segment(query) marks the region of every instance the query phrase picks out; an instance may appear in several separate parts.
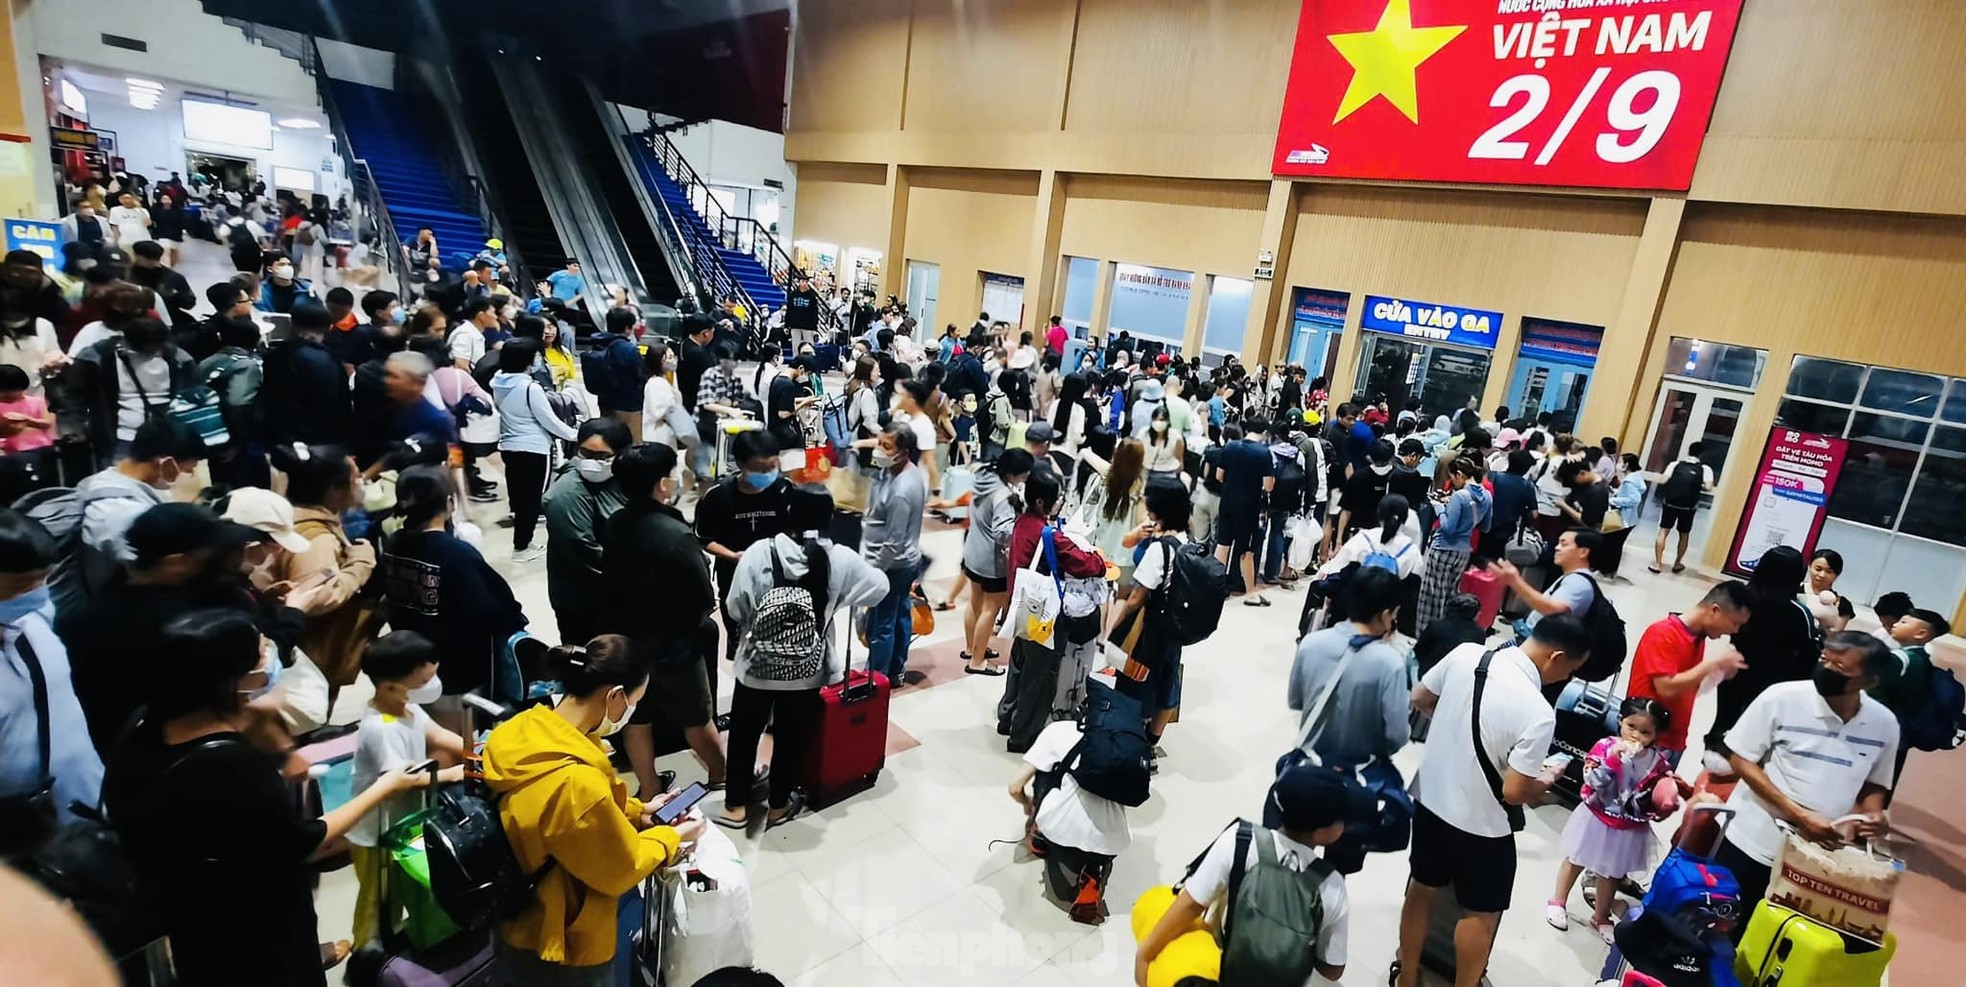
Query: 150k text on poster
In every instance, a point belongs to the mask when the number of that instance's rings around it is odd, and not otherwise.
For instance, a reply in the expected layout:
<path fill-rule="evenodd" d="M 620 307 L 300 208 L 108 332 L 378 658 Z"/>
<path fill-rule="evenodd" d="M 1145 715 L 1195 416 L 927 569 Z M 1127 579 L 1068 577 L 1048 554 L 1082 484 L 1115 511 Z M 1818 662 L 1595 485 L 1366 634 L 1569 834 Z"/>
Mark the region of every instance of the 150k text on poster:
<path fill-rule="evenodd" d="M 1741 9 L 1741 0 L 1304 0 L 1273 168 L 1283 175 L 1672 190 L 1689 188 Z"/>

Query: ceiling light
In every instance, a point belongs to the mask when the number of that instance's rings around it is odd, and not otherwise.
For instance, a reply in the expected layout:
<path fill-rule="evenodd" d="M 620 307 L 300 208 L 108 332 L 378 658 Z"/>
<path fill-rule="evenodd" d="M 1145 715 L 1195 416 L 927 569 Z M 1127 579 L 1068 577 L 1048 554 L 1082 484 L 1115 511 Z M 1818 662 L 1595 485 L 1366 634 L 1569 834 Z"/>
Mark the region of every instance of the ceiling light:
<path fill-rule="evenodd" d="M 163 84 L 153 81 L 130 77 L 125 80 L 131 90 L 141 89 L 155 91 L 161 93 L 165 88 Z"/>
<path fill-rule="evenodd" d="M 291 129 L 317 129 L 322 126 L 318 121 L 306 118 L 293 117 L 276 121 L 278 126 Z"/>

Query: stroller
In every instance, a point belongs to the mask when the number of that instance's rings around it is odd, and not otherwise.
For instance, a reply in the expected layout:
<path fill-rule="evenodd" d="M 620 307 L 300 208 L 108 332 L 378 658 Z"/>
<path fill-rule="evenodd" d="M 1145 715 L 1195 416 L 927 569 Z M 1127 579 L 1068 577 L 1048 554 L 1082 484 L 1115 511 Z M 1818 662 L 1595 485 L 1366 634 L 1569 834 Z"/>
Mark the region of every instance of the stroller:
<path fill-rule="evenodd" d="M 1636 972 L 1666 987 L 1740 987 L 1733 971 L 1734 948 L 1728 936 L 1733 927 L 1746 918 L 1738 882 L 1728 870 L 1714 862 L 1713 856 L 1736 811 L 1721 804 L 1702 803 L 1687 807 L 1688 824 L 1682 827 L 1680 840 L 1657 869 L 1641 905 L 1616 926 L 1615 941 L 1600 975 L 1600 982 L 1620 983 L 1628 972 Z M 1714 813 L 1718 827 L 1691 826 L 1694 813 Z M 1696 851 L 1690 844 L 1704 842 L 1710 833 L 1712 842 Z"/>

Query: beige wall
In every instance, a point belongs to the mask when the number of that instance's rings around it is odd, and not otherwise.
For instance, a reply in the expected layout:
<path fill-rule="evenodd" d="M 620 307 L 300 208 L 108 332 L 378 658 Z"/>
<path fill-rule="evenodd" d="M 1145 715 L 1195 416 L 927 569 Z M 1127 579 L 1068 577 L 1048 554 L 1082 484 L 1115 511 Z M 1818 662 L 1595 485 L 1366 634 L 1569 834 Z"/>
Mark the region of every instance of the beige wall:
<path fill-rule="evenodd" d="M 1072 255 L 1247 278 L 1263 250 L 1277 257 L 1277 280 L 1260 284 L 1244 357 L 1274 358 L 1288 339 L 1291 287 L 1310 286 L 1479 307 L 1506 313 L 1485 405 L 1502 400 L 1525 315 L 1608 327 L 1583 428 L 1635 440 L 1647 433 L 1667 343 L 1674 334 L 1738 342 L 1770 350 L 1770 373 L 1743 434 L 1764 434 L 1791 355 L 1799 352 L 1966 376 L 1966 218 L 1966 71 L 1966 3 L 1959 0 L 1748 0 L 1690 192 L 1682 195 L 1306 180 L 1272 181 L 1270 160 L 1301 0 L 803 0 L 786 155 L 799 163 L 866 162 L 910 180 L 855 184 L 800 179 L 801 232 L 854 227 L 906 241 L 905 257 L 941 263 L 944 309 L 958 312 L 978 269 L 1033 276 Z M 976 188 L 933 175 L 1028 175 L 1032 191 Z M 1333 377 L 1350 382 L 1359 348 L 1355 304 Z M 1749 470 L 1730 468 L 1719 517 L 1739 515 Z M 1725 521 L 1714 534 L 1716 560 L 1733 532 Z M 895 204 L 908 215 L 887 226 Z"/>
<path fill-rule="evenodd" d="M 887 219 L 889 206 L 885 186 L 885 169 L 878 166 L 850 166 L 826 163 L 807 163 L 799 166 L 796 211 L 800 239 L 837 244 L 843 252 L 852 246 L 884 250 L 888 237 Z"/>

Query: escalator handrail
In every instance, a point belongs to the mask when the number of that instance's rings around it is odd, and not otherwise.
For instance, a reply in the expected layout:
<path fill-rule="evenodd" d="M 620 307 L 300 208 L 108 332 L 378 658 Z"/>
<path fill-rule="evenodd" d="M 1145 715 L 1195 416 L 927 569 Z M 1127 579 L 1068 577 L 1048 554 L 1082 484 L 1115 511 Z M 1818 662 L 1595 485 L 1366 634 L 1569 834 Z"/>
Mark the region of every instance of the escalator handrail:
<path fill-rule="evenodd" d="M 646 169 L 654 164 L 654 158 L 636 138 L 618 107 L 610 107 L 590 88 L 590 93 L 613 124 L 613 143 L 625 169 L 633 180 L 634 190 L 654 228 L 665 241 L 665 258 L 680 293 L 702 304 L 701 279 L 688 240 L 667 204 L 657 192 Z"/>

